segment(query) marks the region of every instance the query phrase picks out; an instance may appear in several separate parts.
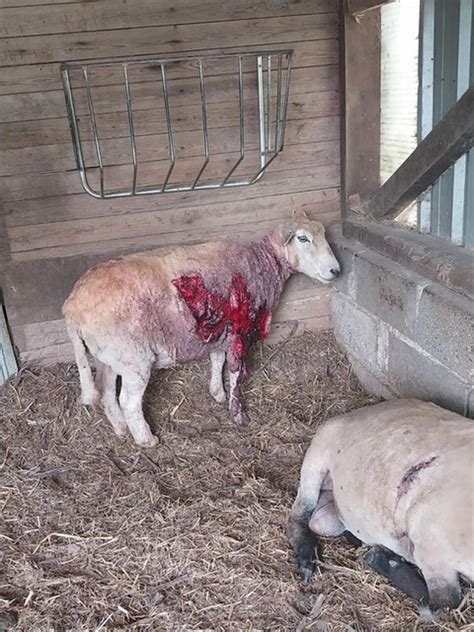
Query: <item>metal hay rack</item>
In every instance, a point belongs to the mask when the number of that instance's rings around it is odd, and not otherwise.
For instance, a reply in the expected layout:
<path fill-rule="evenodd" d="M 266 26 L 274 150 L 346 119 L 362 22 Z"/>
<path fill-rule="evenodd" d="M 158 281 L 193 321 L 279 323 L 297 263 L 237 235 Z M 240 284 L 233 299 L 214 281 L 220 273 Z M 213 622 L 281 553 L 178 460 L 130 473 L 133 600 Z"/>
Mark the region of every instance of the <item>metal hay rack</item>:
<path fill-rule="evenodd" d="M 292 50 L 275 50 L 264 52 L 252 52 L 157 58 L 126 59 L 100 62 L 62 64 L 61 71 L 75 157 L 83 189 L 95 198 L 112 198 L 151 194 L 244 186 L 256 183 L 283 149 L 287 114 L 292 55 Z"/>

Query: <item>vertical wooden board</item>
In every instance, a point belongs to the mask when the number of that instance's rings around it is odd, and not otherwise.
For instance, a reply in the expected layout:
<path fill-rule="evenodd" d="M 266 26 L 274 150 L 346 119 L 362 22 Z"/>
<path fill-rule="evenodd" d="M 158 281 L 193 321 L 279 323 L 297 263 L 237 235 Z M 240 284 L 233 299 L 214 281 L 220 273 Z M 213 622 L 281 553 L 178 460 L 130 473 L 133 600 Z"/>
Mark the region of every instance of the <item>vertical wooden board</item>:
<path fill-rule="evenodd" d="M 380 26 L 380 9 L 375 9 L 360 17 L 360 22 L 343 11 L 343 28 L 341 57 L 344 92 L 344 100 L 342 114 L 342 141 L 343 216 L 348 214 L 350 196 L 356 194 L 363 196 L 372 194 L 379 188 L 380 180 Z"/>

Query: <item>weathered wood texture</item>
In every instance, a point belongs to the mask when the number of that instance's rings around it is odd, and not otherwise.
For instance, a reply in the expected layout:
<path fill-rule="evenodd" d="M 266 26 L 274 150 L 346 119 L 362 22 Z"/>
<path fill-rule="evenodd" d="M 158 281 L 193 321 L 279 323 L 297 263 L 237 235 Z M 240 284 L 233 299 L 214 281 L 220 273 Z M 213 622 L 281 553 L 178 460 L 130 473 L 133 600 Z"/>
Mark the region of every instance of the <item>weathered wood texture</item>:
<path fill-rule="evenodd" d="M 348 14 L 356 16 L 361 15 L 369 11 L 379 8 L 384 5 L 396 2 L 396 0 L 345 0 Z"/>
<path fill-rule="evenodd" d="M 349 12 L 343 3 L 341 11 L 341 48 L 342 52 L 341 69 L 341 134 L 342 212 L 345 217 L 350 211 L 349 199 L 354 195 L 372 194 L 379 189 L 380 180 L 380 13 L 378 9 L 365 14 L 357 21 Z"/>
<path fill-rule="evenodd" d="M 366 212 L 376 218 L 392 218 L 412 202 L 431 185 L 464 153 L 474 145 L 474 87 L 471 87 L 436 125 L 430 133 L 419 143 L 417 147 L 380 189 L 363 207 Z"/>
<path fill-rule="evenodd" d="M 88 3 L 75 0 L 1 0 L 0 9 L 0 169 L 0 260 L 3 264 L 0 282 L 15 343 L 26 361 L 67 359 L 70 352 L 61 317 L 60 307 L 76 278 L 94 261 L 127 252 L 223 237 L 248 239 L 262 234 L 299 207 L 330 225 L 339 220 L 339 101 L 338 0 L 245 0 L 238 2 L 179 0 L 97 0 Z M 114 58 L 135 55 L 174 56 L 181 53 L 245 51 L 293 47 L 294 57 L 285 148 L 261 182 L 251 187 L 113 200 L 95 200 L 82 191 L 75 166 L 59 70 L 61 61 Z M 94 98 L 106 159 L 117 166 L 109 173 L 112 187 L 130 176 L 130 149 L 123 89 L 117 74 L 109 69 L 97 74 L 94 80 Z M 170 71 L 169 84 L 176 122 L 176 141 L 181 162 L 176 175 L 184 179 L 194 173 L 202 155 L 199 91 L 194 64 Z M 156 71 L 151 64 L 140 71 L 133 95 L 143 185 L 164 169 L 165 118 L 156 105 Z M 207 175 L 219 175 L 236 160 L 239 121 L 229 114 L 237 97 L 236 82 L 228 78 L 225 65 L 211 66 L 206 70 L 211 143 L 219 149 Z M 321 328 L 329 327 L 328 289 L 296 281 L 286 294 L 273 333 L 274 340 L 290 332 L 293 320 L 301 320 L 302 327 Z M 86 155 L 95 156 L 83 92 L 78 103 Z M 251 73 L 243 69 L 247 112 L 256 112 Z M 249 171 L 257 154 L 256 127 L 251 122 L 248 129 Z"/>

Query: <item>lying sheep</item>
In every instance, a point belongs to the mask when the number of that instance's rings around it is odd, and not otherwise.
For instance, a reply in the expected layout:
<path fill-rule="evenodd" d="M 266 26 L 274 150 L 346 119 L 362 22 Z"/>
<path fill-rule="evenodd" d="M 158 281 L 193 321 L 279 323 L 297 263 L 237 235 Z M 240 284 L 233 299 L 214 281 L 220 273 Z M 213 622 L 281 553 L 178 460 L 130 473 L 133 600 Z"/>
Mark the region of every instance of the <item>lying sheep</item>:
<path fill-rule="evenodd" d="M 234 420 L 241 425 L 249 421 L 240 396 L 240 383 L 246 372 L 246 358 L 251 345 L 268 334 L 273 310 L 277 305 L 286 281 L 293 273 L 300 272 L 323 283 L 329 283 L 337 277 L 340 267 L 327 242 L 323 225 L 301 216 L 278 228 L 261 240 L 245 244 L 224 241 L 135 255 L 98 264 L 89 270 L 75 285 L 63 308 L 67 329 L 72 341 L 80 378 L 83 404 L 93 404 L 102 395 L 104 410 L 116 433 L 121 436 L 129 429 L 137 445 L 154 446 L 157 440 L 152 434 L 143 416 L 142 399 L 153 366 L 165 368 L 210 355 L 212 370 L 210 392 L 219 403 L 226 400 L 222 377 L 223 366 L 227 359 L 230 386 L 229 407 Z M 98 380 L 94 382 L 85 351 L 95 358 Z M 116 380 L 120 374 L 122 383 L 119 401 L 116 396 Z"/>
<path fill-rule="evenodd" d="M 289 540 L 295 552 L 303 577 L 308 581 L 315 568 L 314 534 L 325 536 L 338 536 L 348 531 L 366 544 L 378 545 L 369 551 L 366 560 L 374 569 L 387 577 L 400 589 L 421 601 L 428 600 L 432 610 L 458 606 L 461 599 L 460 576 L 474 582 L 474 422 L 432 404 L 414 400 L 392 400 L 338 417 L 326 423 L 317 431 L 303 462 L 298 493 L 289 518 Z M 423 574 L 425 584 L 409 563 L 415 564 Z"/>

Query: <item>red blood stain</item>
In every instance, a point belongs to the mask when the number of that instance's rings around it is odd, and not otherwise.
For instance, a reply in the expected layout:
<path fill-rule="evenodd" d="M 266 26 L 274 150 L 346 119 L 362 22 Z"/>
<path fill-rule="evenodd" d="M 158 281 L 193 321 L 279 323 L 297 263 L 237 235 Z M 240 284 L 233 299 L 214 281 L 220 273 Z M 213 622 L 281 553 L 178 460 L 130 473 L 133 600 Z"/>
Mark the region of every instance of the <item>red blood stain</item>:
<path fill-rule="evenodd" d="M 242 275 L 234 275 L 229 290 L 228 298 L 212 292 L 206 288 L 202 275 L 184 275 L 172 281 L 177 288 L 196 321 L 198 336 L 205 342 L 212 342 L 218 340 L 224 332 L 231 335 L 229 350 L 231 365 L 238 365 L 245 370 L 245 357 L 251 345 L 258 340 L 267 336 L 270 330 L 271 316 L 271 311 L 262 306 L 256 309 L 245 279 Z"/>

